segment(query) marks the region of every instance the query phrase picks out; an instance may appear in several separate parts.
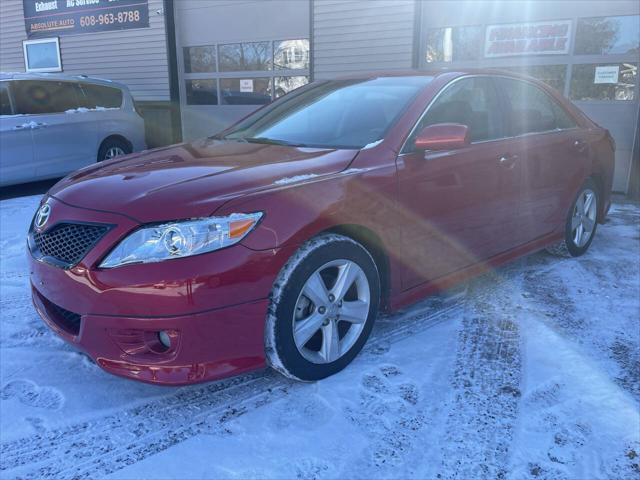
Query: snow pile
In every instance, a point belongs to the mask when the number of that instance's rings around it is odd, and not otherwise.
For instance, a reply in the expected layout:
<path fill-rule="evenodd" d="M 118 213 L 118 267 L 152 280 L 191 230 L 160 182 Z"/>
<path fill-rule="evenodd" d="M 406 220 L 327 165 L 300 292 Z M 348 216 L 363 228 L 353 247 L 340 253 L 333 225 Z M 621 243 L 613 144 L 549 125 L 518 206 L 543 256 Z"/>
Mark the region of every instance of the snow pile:
<path fill-rule="evenodd" d="M 66 114 L 83 113 L 98 111 L 119 110 L 119 108 L 113 107 L 106 107 L 98 106 L 94 108 L 79 107 L 74 109 L 69 109 L 65 111 Z"/>

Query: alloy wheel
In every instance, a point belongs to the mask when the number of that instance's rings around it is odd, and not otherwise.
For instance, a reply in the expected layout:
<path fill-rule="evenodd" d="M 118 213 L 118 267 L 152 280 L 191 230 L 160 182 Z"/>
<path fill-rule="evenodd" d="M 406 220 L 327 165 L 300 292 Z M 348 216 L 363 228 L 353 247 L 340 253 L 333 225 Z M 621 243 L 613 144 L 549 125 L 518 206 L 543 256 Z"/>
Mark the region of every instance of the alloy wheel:
<path fill-rule="evenodd" d="M 112 146 L 106 151 L 104 159 L 109 160 L 118 156 L 124 155 L 126 154 L 124 150 L 120 147 L 116 146 Z"/>
<path fill-rule="evenodd" d="M 571 230 L 573 242 L 579 249 L 588 243 L 595 229 L 597 213 L 597 201 L 595 192 L 587 187 L 580 194 L 576 202 L 571 222 Z"/>
<path fill-rule="evenodd" d="M 317 364 L 332 363 L 345 355 L 356 342 L 362 333 L 369 314 L 371 300 L 369 283 L 366 275 L 360 266 L 353 261 L 342 259 L 329 262 L 317 269 L 306 281 L 297 300 L 293 316 L 293 332 L 295 344 L 301 355 L 310 362 Z"/>

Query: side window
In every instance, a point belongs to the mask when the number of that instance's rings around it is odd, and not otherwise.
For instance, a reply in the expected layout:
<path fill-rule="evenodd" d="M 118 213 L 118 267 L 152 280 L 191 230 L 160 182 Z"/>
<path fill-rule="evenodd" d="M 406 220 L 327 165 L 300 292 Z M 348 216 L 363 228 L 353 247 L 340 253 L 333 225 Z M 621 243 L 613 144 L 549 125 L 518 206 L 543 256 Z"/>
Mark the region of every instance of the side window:
<path fill-rule="evenodd" d="M 511 134 L 515 136 L 529 133 L 544 132 L 560 128 L 570 128 L 576 125 L 573 119 L 552 99 L 538 87 L 528 82 L 510 79 L 501 79 L 503 90 L 511 107 Z"/>
<path fill-rule="evenodd" d="M 12 115 L 12 110 L 10 101 L 9 96 L 8 86 L 8 82 L 0 82 L 0 115 Z"/>
<path fill-rule="evenodd" d="M 498 96 L 491 79 L 487 77 L 475 77 L 456 81 L 444 90 L 430 107 L 407 143 L 408 151 L 412 150 L 415 138 L 425 126 L 443 123 L 457 123 L 465 125 L 469 128 L 472 142 L 491 140 L 503 137 L 501 124 L 500 107 Z"/>
<path fill-rule="evenodd" d="M 119 108 L 122 106 L 123 94 L 121 90 L 117 88 L 85 83 L 81 83 L 80 87 L 83 92 L 85 97 L 84 106 L 93 109 L 101 107 L 104 108 Z"/>
<path fill-rule="evenodd" d="M 22 81 L 14 81 L 12 88 L 14 97 L 16 113 L 23 114 L 42 114 L 61 113 L 69 110 L 78 108 L 80 106 L 79 97 L 79 92 L 76 84 L 72 82 L 31 80 L 26 80 Z"/>
<path fill-rule="evenodd" d="M 551 99 L 552 107 L 554 114 L 556 122 L 556 128 L 563 129 L 575 128 L 577 125 L 575 121 L 568 112 L 555 101 L 556 100 Z"/>

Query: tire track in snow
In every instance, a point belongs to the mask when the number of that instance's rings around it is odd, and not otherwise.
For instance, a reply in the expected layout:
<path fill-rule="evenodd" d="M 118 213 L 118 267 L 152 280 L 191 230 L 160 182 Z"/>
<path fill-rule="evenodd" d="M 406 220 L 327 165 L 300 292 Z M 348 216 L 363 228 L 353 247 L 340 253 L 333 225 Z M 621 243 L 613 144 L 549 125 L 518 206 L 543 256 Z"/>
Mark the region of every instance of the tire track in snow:
<path fill-rule="evenodd" d="M 223 431 L 227 422 L 247 412 L 286 396 L 293 389 L 305 388 L 304 384 L 295 383 L 271 371 L 254 373 L 214 383 L 179 389 L 175 394 L 113 414 L 4 443 L 0 447 L 0 472 L 17 476 L 44 478 L 94 478 L 106 475 L 142 460 L 204 431 L 216 430 Z M 408 310 L 380 318 L 362 355 L 378 355 L 387 351 L 392 343 L 456 317 L 461 311 L 460 296 L 435 296 Z"/>
<path fill-rule="evenodd" d="M 446 425 L 446 436 L 442 443 L 442 462 L 438 478 L 457 479 L 479 478 L 496 479 L 505 478 L 508 472 L 509 450 L 516 420 L 520 395 L 521 359 L 519 329 L 513 314 L 513 303 L 511 296 L 518 292 L 519 276 L 517 263 L 500 270 L 499 275 L 506 277 L 499 281 L 486 281 L 492 278 L 485 276 L 470 283 L 468 299 L 463 315 L 461 329 L 458 335 L 458 344 L 452 382 L 454 391 Z"/>

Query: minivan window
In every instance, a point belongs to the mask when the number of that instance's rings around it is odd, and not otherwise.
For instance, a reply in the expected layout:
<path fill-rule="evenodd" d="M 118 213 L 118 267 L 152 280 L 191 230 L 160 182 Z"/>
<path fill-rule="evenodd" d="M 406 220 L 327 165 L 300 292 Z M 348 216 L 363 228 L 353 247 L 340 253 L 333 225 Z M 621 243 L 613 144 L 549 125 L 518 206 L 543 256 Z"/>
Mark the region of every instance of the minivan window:
<path fill-rule="evenodd" d="M 446 87 L 430 107 L 419 123 L 406 143 L 406 150 L 413 151 L 415 137 L 427 126 L 442 123 L 455 123 L 466 125 L 469 129 L 470 138 L 472 142 L 491 140 L 503 137 L 500 115 L 500 107 L 498 95 L 491 79 L 487 77 L 475 77 L 458 80 Z"/>
<path fill-rule="evenodd" d="M 11 105 L 9 97 L 8 86 L 7 82 L 0 82 L 0 115 L 12 115 L 12 110 Z"/>
<path fill-rule="evenodd" d="M 512 79 L 503 78 L 500 83 L 511 108 L 511 134 L 515 136 L 530 133 L 543 132 L 558 129 L 570 128 L 576 126 L 575 122 L 557 103 L 538 87 L 528 82 Z"/>
<path fill-rule="evenodd" d="M 123 96 L 122 90 L 112 87 L 86 83 L 81 83 L 80 87 L 85 96 L 84 107 L 94 109 L 99 107 L 106 108 L 119 108 L 122 106 Z"/>
<path fill-rule="evenodd" d="M 223 138 L 265 143 L 276 143 L 327 148 L 351 148 L 358 149 L 382 139 L 387 131 L 412 100 L 433 78 L 428 76 L 414 77 L 387 77 L 368 79 L 327 81 L 283 97 L 264 109 L 258 111 L 228 131 Z"/>
<path fill-rule="evenodd" d="M 12 82 L 12 90 L 15 103 L 15 111 L 19 114 L 44 114 L 59 113 L 80 107 L 79 98 L 79 92 L 76 84 L 72 82 L 33 80 L 21 80 Z"/>

